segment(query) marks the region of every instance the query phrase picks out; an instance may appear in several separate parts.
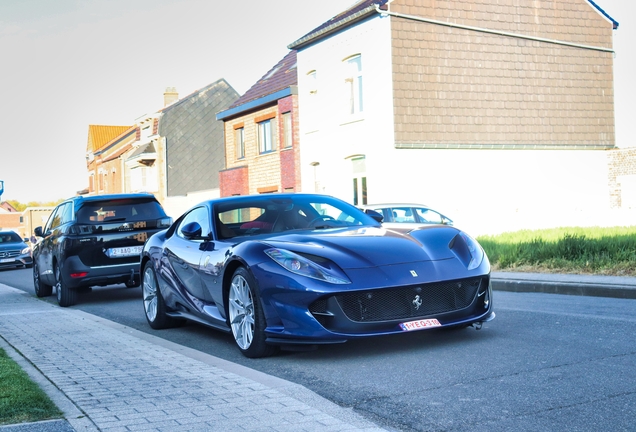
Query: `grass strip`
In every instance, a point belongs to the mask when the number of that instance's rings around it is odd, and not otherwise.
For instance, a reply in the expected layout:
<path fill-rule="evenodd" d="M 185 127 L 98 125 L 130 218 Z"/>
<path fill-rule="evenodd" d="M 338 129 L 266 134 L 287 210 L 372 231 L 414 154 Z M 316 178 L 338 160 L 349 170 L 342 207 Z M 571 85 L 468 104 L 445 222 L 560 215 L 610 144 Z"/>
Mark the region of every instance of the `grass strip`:
<path fill-rule="evenodd" d="M 477 238 L 487 254 L 494 271 L 518 271 L 564 273 L 595 274 L 622 276 L 636 276 L 636 226 L 606 228 L 600 227 L 577 227 L 536 230 L 525 230 L 490 236 L 481 236 Z"/>
<path fill-rule="evenodd" d="M 4 350 L 0 347 L 0 425 L 14 424 L 52 419 L 63 418 L 63 414 L 50 399 L 46 393 L 40 388 Z"/>

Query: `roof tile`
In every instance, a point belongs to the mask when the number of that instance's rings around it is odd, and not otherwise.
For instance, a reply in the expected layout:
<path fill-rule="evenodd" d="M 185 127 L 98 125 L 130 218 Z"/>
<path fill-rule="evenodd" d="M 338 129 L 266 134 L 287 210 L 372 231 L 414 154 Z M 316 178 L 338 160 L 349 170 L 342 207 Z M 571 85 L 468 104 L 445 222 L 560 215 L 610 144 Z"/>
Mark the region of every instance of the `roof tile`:
<path fill-rule="evenodd" d="M 229 107 L 230 109 L 236 107 L 295 85 L 298 83 L 296 65 L 296 51 L 292 50 L 271 69 L 243 95 Z"/>

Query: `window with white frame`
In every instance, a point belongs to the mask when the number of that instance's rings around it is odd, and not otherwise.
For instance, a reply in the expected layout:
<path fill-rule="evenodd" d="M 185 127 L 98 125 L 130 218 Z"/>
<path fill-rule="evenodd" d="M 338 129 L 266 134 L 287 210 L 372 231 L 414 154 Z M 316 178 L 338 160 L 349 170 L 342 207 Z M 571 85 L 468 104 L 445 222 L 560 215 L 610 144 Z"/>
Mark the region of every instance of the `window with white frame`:
<path fill-rule="evenodd" d="M 360 54 L 349 57 L 343 61 L 345 73 L 344 76 L 344 89 L 345 105 L 347 114 L 360 114 L 363 110 L 363 82 L 361 56 Z"/>
<path fill-rule="evenodd" d="M 235 145 L 236 159 L 243 159 L 245 156 L 245 150 L 244 131 L 244 127 L 240 127 L 235 129 L 234 135 L 235 137 Z"/>
<path fill-rule="evenodd" d="M 291 112 L 287 112 L 282 114 L 282 127 L 283 129 L 282 136 L 283 134 L 282 145 L 283 148 L 288 148 L 292 147 L 293 138 L 292 135 L 292 117 Z"/>
<path fill-rule="evenodd" d="M 361 155 L 351 158 L 353 179 L 353 205 L 366 205 L 368 193 L 367 187 L 366 166 L 366 160 L 364 155 Z"/>
<path fill-rule="evenodd" d="M 259 151 L 261 154 L 271 152 L 274 150 L 273 144 L 274 140 L 272 123 L 274 119 L 268 119 L 258 123 L 258 131 Z"/>
<path fill-rule="evenodd" d="M 158 187 L 157 170 L 155 166 L 140 166 L 131 168 L 130 173 L 130 186 L 132 192 L 158 192 Z"/>
<path fill-rule="evenodd" d="M 306 78 L 307 89 L 308 89 L 306 101 L 304 105 L 307 113 L 303 118 L 307 125 L 307 129 L 310 131 L 317 129 L 319 122 L 317 118 L 319 107 L 318 79 L 316 70 L 313 70 L 307 73 Z"/>

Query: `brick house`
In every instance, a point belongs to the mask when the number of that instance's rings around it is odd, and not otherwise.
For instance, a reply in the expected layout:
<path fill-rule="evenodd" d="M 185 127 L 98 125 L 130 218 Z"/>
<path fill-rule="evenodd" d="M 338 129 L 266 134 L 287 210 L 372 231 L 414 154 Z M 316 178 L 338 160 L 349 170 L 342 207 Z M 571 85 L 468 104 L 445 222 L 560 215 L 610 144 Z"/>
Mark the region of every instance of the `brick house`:
<path fill-rule="evenodd" d="M 2 202 L 0 205 L 0 230 L 11 230 L 16 232 L 23 238 L 30 238 L 33 234 L 33 229 L 38 226 L 44 226 L 54 207 L 28 207 L 23 211 L 19 212 L 7 202 Z"/>
<path fill-rule="evenodd" d="M 0 230 L 12 230 L 18 232 L 22 237 L 26 237 L 21 231 L 23 220 L 22 213 L 17 211 L 10 203 L 6 202 L 0 202 Z"/>
<path fill-rule="evenodd" d="M 165 194 L 160 186 L 161 170 L 163 159 L 157 152 L 160 139 L 158 135 L 158 113 L 140 117 L 135 120 L 136 132 L 135 140 L 129 144 L 120 148 L 118 152 L 114 153 L 111 157 L 118 160 L 122 165 L 125 176 L 121 192 L 146 192 L 154 194 L 160 202 L 165 202 Z M 167 96 L 164 92 L 164 102 Z"/>
<path fill-rule="evenodd" d="M 280 192 L 294 192 L 300 190 L 300 158 L 298 134 L 298 114 L 296 52 L 292 50 L 243 95 L 226 110 L 217 114 L 217 119 L 223 121 L 225 134 L 225 169 L 219 173 L 221 196 L 225 196 Z"/>
<path fill-rule="evenodd" d="M 618 23 L 590 0 L 535 1 L 525 0 L 444 0 L 363 0 L 287 46 L 297 54 L 302 190 L 336 195 L 355 204 L 392 201 L 422 202 L 437 208 L 468 229 L 490 225 L 496 230 L 566 225 L 596 209 L 609 209 L 607 153 L 615 148 L 612 37 Z"/>
<path fill-rule="evenodd" d="M 239 95 L 223 78 L 213 83 L 181 99 L 174 88 L 168 87 L 164 94 L 164 108 L 154 113 L 136 118 L 134 126 L 90 126 L 87 148 L 87 165 L 89 180 L 88 194 L 147 192 L 154 194 L 169 214 L 176 218 L 184 210 L 193 204 L 204 199 L 219 196 L 218 172 L 224 167 L 223 125 L 215 119 L 216 113 L 228 107 Z"/>
<path fill-rule="evenodd" d="M 81 193 L 87 195 L 94 195 L 114 193 L 120 193 L 124 191 L 124 170 L 120 158 L 123 153 L 131 148 L 133 142 L 138 139 L 136 126 L 123 126 L 89 125 L 86 154 L 88 181 L 88 188 Z"/>

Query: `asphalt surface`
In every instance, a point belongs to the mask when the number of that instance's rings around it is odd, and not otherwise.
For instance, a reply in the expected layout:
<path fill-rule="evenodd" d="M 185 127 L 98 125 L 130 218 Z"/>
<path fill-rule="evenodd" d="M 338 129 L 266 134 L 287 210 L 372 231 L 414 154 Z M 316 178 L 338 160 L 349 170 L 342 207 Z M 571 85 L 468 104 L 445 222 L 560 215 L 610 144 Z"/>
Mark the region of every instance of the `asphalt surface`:
<path fill-rule="evenodd" d="M 299 385 L 182 346 L 78 310 L 57 307 L 22 291 L 0 284 L 0 345 L 49 396 L 64 414 L 64 419 L 0 426 L 0 432 L 35 432 L 187 430 L 264 431 L 380 431 L 385 430 L 350 410 L 339 406 Z M 636 299 L 636 277 L 498 272 L 492 274 L 493 289 L 505 291 L 550 293 Z"/>

